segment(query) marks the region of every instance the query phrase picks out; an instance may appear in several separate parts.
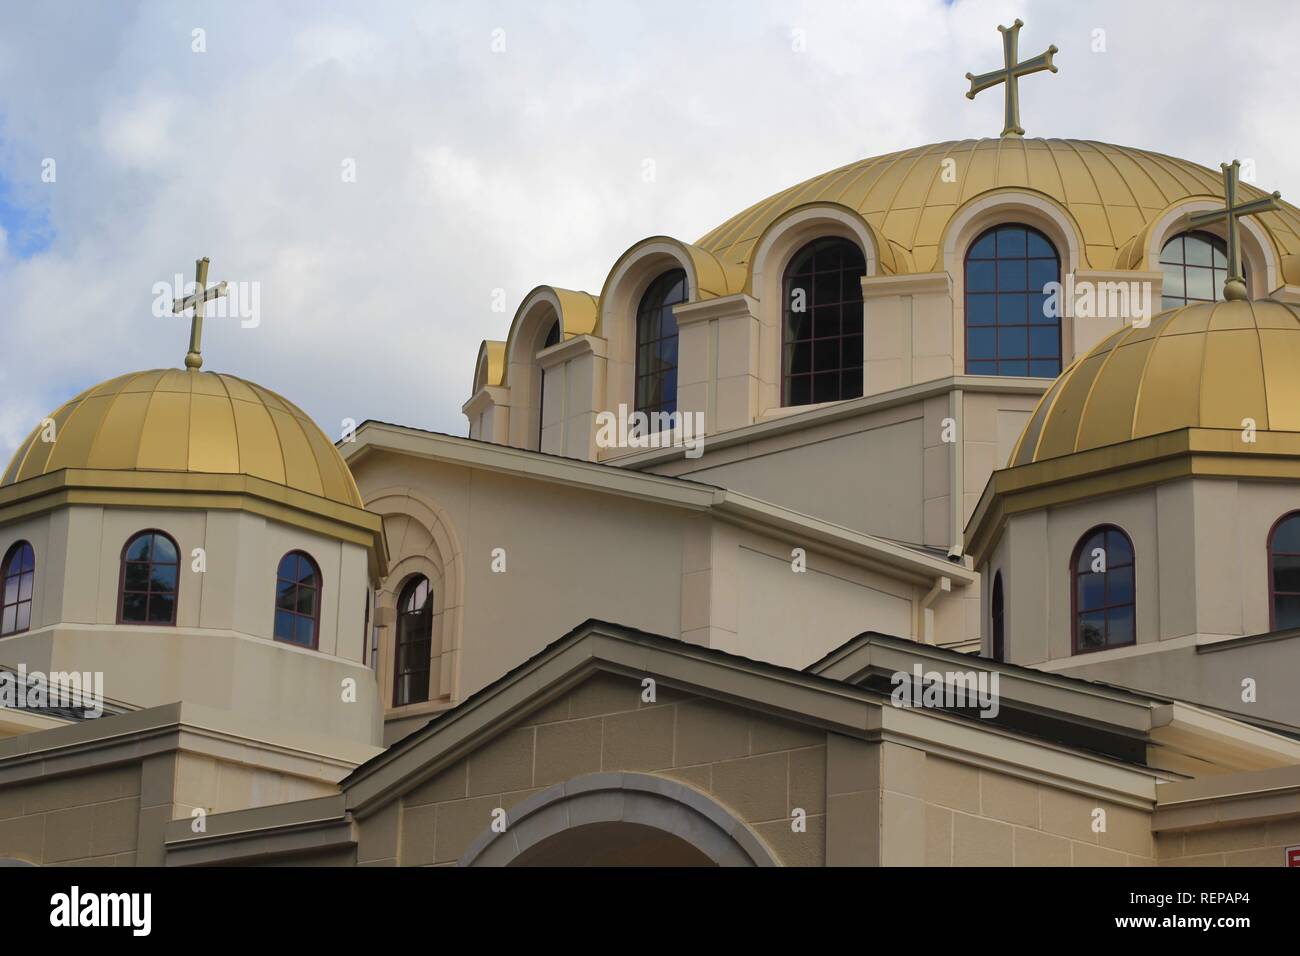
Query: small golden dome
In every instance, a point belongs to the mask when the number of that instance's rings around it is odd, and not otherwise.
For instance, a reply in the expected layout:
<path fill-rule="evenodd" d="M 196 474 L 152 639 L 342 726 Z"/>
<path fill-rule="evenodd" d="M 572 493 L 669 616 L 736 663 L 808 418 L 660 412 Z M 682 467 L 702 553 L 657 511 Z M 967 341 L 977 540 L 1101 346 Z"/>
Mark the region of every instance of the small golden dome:
<path fill-rule="evenodd" d="M 797 184 L 746 209 L 699 239 L 696 246 L 732 262 L 748 263 L 763 232 L 785 213 L 809 203 L 832 202 L 859 212 L 880 239 L 883 272 L 897 274 L 924 273 L 942 269 L 941 245 L 950 220 L 963 205 L 982 194 L 1001 189 L 1038 193 L 1056 201 L 1073 218 L 1083 241 L 1081 268 L 1139 270 L 1153 266 L 1145 262 L 1147 232 L 1166 210 L 1188 199 L 1199 198 L 1222 202 L 1221 172 L 1181 159 L 1140 149 L 1084 140 L 1028 138 L 989 138 L 938 143 L 865 159 Z M 1256 218 L 1276 244 L 1285 280 L 1300 282 L 1300 211 L 1284 202 L 1281 209 Z M 1257 187 L 1241 185 L 1242 201 L 1265 196 Z M 947 159 L 953 160 L 951 177 L 943 175 Z"/>
<path fill-rule="evenodd" d="M 1257 431 L 1300 432 L 1300 307 L 1272 300 L 1199 303 L 1158 314 L 1146 328 L 1128 326 L 1109 336 L 1065 370 L 1039 402 L 1011 457 L 1010 466 L 1022 465 L 1183 428 L 1245 429 L 1252 424 Z"/>
<path fill-rule="evenodd" d="M 162 369 L 123 375 L 81 393 L 52 414 L 54 441 L 43 440 L 47 429 L 38 426 L 21 445 L 0 481 L 0 487 L 64 469 L 249 475 L 357 509 L 364 506 L 351 474 L 334 445 L 302 410 L 274 392 L 233 376 L 211 372 Z"/>

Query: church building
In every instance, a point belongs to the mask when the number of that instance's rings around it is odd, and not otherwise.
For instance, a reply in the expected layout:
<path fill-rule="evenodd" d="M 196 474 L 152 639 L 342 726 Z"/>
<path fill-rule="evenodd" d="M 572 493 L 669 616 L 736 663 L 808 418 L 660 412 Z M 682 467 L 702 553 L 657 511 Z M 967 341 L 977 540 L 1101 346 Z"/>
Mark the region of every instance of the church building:
<path fill-rule="evenodd" d="M 203 365 L 203 307 L 223 292 L 200 259 L 184 368 L 123 373 L 72 398 L 33 428 L 0 480 L 0 859 L 35 865 L 939 865 L 1031 866 L 1300 865 L 1300 288 L 1300 210 L 1243 179 L 1236 161 L 1217 170 L 1144 148 L 1024 135 L 1016 84 L 1055 67 L 1056 49 L 1019 61 L 1019 21 L 1003 28 L 1005 66 L 971 79 L 971 96 L 996 86 L 1006 105 L 1001 137 L 935 143 L 848 164 L 766 198 L 696 239 L 651 235 L 616 255 L 599 290 L 538 286 L 520 302 L 505 341 L 483 341 L 474 364 L 465 438 L 372 420 L 334 442 L 286 396 Z"/>

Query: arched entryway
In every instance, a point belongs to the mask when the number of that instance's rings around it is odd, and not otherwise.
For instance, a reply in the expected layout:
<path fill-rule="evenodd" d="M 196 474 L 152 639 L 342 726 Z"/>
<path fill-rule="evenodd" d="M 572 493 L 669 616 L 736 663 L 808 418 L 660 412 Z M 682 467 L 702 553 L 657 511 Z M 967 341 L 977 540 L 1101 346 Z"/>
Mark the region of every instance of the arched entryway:
<path fill-rule="evenodd" d="M 489 828 L 478 837 L 458 862 L 462 866 L 772 866 L 778 862 L 760 838 L 743 822 L 710 797 L 680 782 L 641 773 L 596 773 L 554 785 L 509 811 L 504 833 Z"/>

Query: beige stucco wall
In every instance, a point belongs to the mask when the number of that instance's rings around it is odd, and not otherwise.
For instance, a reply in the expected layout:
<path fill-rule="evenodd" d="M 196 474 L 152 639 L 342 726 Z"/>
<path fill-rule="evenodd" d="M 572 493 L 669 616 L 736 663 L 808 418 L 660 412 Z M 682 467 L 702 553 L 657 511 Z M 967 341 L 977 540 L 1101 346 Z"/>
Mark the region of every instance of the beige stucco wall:
<path fill-rule="evenodd" d="M 141 802 L 141 773 L 139 764 L 130 764 L 12 786 L 0 786 L 0 857 L 44 865 L 135 866 Z"/>
<path fill-rule="evenodd" d="M 0 528 L 0 549 L 24 536 L 33 543 L 37 560 L 32 629 L 0 640 L 0 664 L 40 671 L 102 672 L 105 696 L 141 708 L 184 700 L 234 714 L 259 714 L 271 733 L 308 734 L 323 741 L 333 737 L 346 747 L 380 741 L 380 706 L 370 669 L 362 664 L 366 591 L 368 586 L 367 553 L 362 547 L 241 512 L 115 508 L 74 506 Z M 117 618 L 122 548 L 132 535 L 147 528 L 165 531 L 178 543 L 180 561 L 177 626 L 118 625 Z M 277 565 L 284 554 L 296 548 L 316 559 L 323 577 L 318 651 L 272 640 Z M 194 571 L 193 550 L 206 550 L 206 572 Z M 343 702 L 346 681 L 355 689 L 355 703 Z"/>

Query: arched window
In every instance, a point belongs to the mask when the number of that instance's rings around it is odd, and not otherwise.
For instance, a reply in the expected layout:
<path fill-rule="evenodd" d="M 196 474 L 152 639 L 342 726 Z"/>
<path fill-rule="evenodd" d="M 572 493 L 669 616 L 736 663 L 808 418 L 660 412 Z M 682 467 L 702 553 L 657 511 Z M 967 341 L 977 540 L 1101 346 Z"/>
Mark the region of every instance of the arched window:
<path fill-rule="evenodd" d="M 637 311 L 636 384 L 635 404 L 638 411 L 673 414 L 677 408 L 678 329 L 672 306 L 686 302 L 688 293 L 687 277 L 683 270 L 677 269 L 665 273 L 653 281 L 642 297 Z"/>
<path fill-rule="evenodd" d="M 967 374 L 988 375 L 1055 377 L 1061 373 L 1061 335 L 1059 314 L 1049 315 L 1047 283 L 1060 281 L 1060 258 L 1050 241 L 1038 230 L 1019 224 L 1005 224 L 986 230 L 970 247 L 965 262 L 965 353 Z"/>
<path fill-rule="evenodd" d="M 1092 529 L 1080 539 L 1072 559 L 1072 575 L 1074 622 L 1073 653 L 1081 653 L 1101 650 L 1135 643 L 1135 558 L 1131 541 L 1120 528 L 1108 525 Z"/>
<path fill-rule="evenodd" d="M 405 584 L 398 599 L 394 668 L 395 677 L 394 706 L 398 706 L 428 700 L 432 636 L 433 594 L 428 579 L 417 575 Z"/>
<path fill-rule="evenodd" d="M 27 541 L 18 541 L 9 548 L 0 567 L 0 636 L 6 636 L 26 631 L 30 627 L 35 561 L 33 548 Z"/>
<path fill-rule="evenodd" d="M 538 416 L 537 448 L 540 452 L 542 446 L 542 433 L 544 417 L 545 387 L 546 370 L 539 368 L 538 377 L 539 381 Z M 551 323 L 539 352 L 560 343 L 560 324 L 558 320 Z"/>
<path fill-rule="evenodd" d="M 274 624 L 274 640 L 314 649 L 318 646 L 322 578 L 317 565 L 309 555 L 300 551 L 290 551 L 281 559 L 277 572 Z"/>
<path fill-rule="evenodd" d="M 1222 301 L 1222 291 L 1227 269 L 1226 244 L 1224 239 L 1205 231 L 1190 231 L 1173 237 L 1165 243 L 1158 260 L 1163 274 L 1162 308 L 1167 309 L 1184 306 L 1197 302 Z"/>
<path fill-rule="evenodd" d="M 1292 512 L 1282 517 L 1271 530 L 1268 543 L 1269 556 L 1271 630 L 1281 630 L 1300 627 L 1300 512 Z"/>
<path fill-rule="evenodd" d="M 179 551 L 174 540 L 162 531 L 151 530 L 138 533 L 131 538 L 123 548 L 118 623 L 158 625 L 174 625 L 176 621 L 178 583 Z"/>
<path fill-rule="evenodd" d="M 783 283 L 782 406 L 797 406 L 862 397 L 863 391 L 863 313 L 861 280 L 867 270 L 863 253 L 853 241 L 836 237 L 816 239 L 799 250 L 787 265 Z"/>
<path fill-rule="evenodd" d="M 991 620 L 991 651 L 993 660 L 1001 661 L 1005 660 L 1004 599 L 1002 577 L 1000 571 L 995 576 L 990 600 Z"/>

